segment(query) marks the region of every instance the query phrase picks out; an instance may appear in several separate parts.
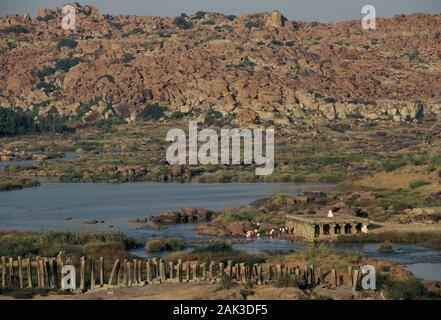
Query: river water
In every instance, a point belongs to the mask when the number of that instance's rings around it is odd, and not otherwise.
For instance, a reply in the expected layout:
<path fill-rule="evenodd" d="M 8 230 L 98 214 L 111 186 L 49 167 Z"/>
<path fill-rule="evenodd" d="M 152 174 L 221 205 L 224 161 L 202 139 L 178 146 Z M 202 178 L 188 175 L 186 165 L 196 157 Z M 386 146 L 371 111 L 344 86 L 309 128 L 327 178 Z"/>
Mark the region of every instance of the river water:
<path fill-rule="evenodd" d="M 37 231 L 56 230 L 75 231 L 79 230 L 102 231 L 120 231 L 143 242 L 151 236 L 181 236 L 190 243 L 195 240 L 206 240 L 211 238 L 196 234 L 194 224 L 184 224 L 172 225 L 163 230 L 144 230 L 139 228 L 140 224 L 130 222 L 132 218 L 144 217 L 164 211 L 177 209 L 190 206 L 219 210 L 229 207 L 246 206 L 254 200 L 272 195 L 280 192 L 294 195 L 306 190 L 320 190 L 333 189 L 332 185 L 276 183 L 235 183 L 189 184 L 147 182 L 141 183 L 107 184 L 68 184 L 47 182 L 36 188 L 4 192 L 0 192 L 0 230 L 30 230 Z M 412 271 L 417 277 L 433 280 L 441 280 L 441 250 L 434 250 L 414 245 L 395 245 L 393 253 L 385 254 L 379 253 L 377 244 L 337 244 L 335 250 L 357 251 L 366 256 L 397 262 Z M 304 243 L 293 243 L 280 239 L 261 239 L 234 245 L 235 249 L 253 252 L 285 253 L 291 250 L 302 250 L 311 245 Z M 141 247 L 133 251 L 136 255 L 147 256 Z M 86 220 L 99 220 L 98 224 L 85 224 Z M 198 246 L 192 243 L 191 247 Z"/>

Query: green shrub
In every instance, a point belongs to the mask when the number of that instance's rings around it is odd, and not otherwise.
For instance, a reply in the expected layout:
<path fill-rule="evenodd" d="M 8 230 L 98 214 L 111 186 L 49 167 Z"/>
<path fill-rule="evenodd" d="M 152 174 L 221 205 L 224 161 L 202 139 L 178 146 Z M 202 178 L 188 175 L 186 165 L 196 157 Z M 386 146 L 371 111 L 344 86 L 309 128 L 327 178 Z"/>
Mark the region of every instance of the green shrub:
<path fill-rule="evenodd" d="M 36 20 L 38 21 L 42 21 L 47 22 L 51 20 L 55 19 L 55 17 L 51 15 L 46 15 L 42 17 L 37 17 Z"/>
<path fill-rule="evenodd" d="M 384 253 L 388 253 L 393 251 L 393 247 L 392 243 L 388 240 L 385 241 L 379 244 L 378 249 L 379 251 Z"/>
<path fill-rule="evenodd" d="M 165 115 L 164 111 L 168 110 L 167 109 L 157 104 L 151 104 L 146 107 L 141 114 L 142 119 L 147 120 L 158 120 L 164 117 Z"/>
<path fill-rule="evenodd" d="M 181 250 L 185 248 L 185 242 L 182 238 L 178 237 L 174 237 L 170 238 L 153 238 L 149 239 L 144 249 L 148 252 L 174 251 Z"/>
<path fill-rule="evenodd" d="M 220 280 L 220 281 L 217 285 L 217 289 L 220 290 L 228 290 L 233 288 L 238 285 L 234 282 L 234 281 L 232 277 L 227 275 L 223 275 Z"/>
<path fill-rule="evenodd" d="M 45 66 L 43 69 L 37 72 L 37 76 L 41 79 L 46 78 L 44 77 L 52 75 L 54 74 L 56 70 L 52 67 L 48 66 Z"/>
<path fill-rule="evenodd" d="M 0 28 L 0 33 L 14 33 L 16 34 L 29 33 L 29 31 L 28 29 L 24 27 L 19 25 L 14 25 L 16 26 L 9 26 L 5 28 L 1 29 Z"/>
<path fill-rule="evenodd" d="M 255 28 L 256 29 L 260 29 L 264 27 L 264 25 L 262 21 L 248 21 L 245 26 L 246 28 L 251 29 Z"/>
<path fill-rule="evenodd" d="M 415 189 L 423 186 L 426 185 L 430 184 L 430 183 L 424 180 L 413 180 L 409 182 L 409 186 L 411 189 Z"/>
<path fill-rule="evenodd" d="M 123 63 L 126 64 L 130 62 L 135 59 L 135 57 L 129 53 L 124 53 L 122 60 Z"/>
<path fill-rule="evenodd" d="M 81 59 L 77 57 L 70 57 L 72 58 L 68 58 L 62 59 L 56 62 L 55 69 L 57 70 L 61 70 L 65 72 L 69 71 L 71 68 L 77 65 L 81 62 Z"/>
<path fill-rule="evenodd" d="M 403 157 L 401 158 L 400 158 L 388 161 L 385 163 L 384 163 L 383 167 L 386 172 L 392 172 L 406 165 L 407 165 L 407 160 Z"/>
<path fill-rule="evenodd" d="M 203 19 L 205 16 L 206 12 L 204 11 L 197 11 L 195 14 L 194 18 L 197 19 Z"/>
<path fill-rule="evenodd" d="M 230 21 L 234 21 L 236 19 L 236 15 L 227 15 L 226 18 Z"/>
<path fill-rule="evenodd" d="M 82 180 L 82 174 L 75 172 L 71 172 L 73 173 L 67 173 L 60 176 L 59 181 L 62 183 L 74 183 L 81 182 Z"/>
<path fill-rule="evenodd" d="M 231 245 L 224 242 L 215 242 L 217 243 L 210 244 L 204 247 L 193 250 L 194 253 L 203 253 L 207 252 L 211 253 L 224 252 L 229 252 L 233 251 L 232 247 Z"/>
<path fill-rule="evenodd" d="M 185 19 L 185 17 L 181 16 L 174 18 L 174 22 L 175 24 L 178 28 L 186 30 L 187 29 L 191 29 L 193 26 L 193 24 Z"/>
<path fill-rule="evenodd" d="M 58 41 L 58 45 L 57 46 L 58 48 L 67 47 L 72 49 L 76 48 L 78 43 L 75 40 L 67 38 L 63 38 Z"/>
<path fill-rule="evenodd" d="M 143 29 L 139 28 L 136 28 L 132 29 L 132 30 L 128 32 L 123 34 L 123 35 L 121 36 L 126 37 L 130 35 L 139 34 L 143 34 L 146 32 Z"/>

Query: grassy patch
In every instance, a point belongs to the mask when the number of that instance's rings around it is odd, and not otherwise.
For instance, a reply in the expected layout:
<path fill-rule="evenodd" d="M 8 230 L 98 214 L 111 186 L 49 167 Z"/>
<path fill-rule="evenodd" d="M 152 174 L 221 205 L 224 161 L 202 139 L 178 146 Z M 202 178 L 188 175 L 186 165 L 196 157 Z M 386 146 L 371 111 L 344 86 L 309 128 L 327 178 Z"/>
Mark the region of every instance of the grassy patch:
<path fill-rule="evenodd" d="M 42 256 L 56 256 L 60 251 L 77 256 L 85 256 L 102 254 L 105 257 L 108 253 L 115 256 L 131 248 L 135 247 L 136 243 L 121 233 L 110 233 L 104 232 L 100 233 L 90 232 L 58 232 L 52 231 L 40 233 L 38 232 L 23 232 L 11 231 L 0 233 L 0 256 L 14 256 L 31 257 L 39 255 Z"/>
<path fill-rule="evenodd" d="M 148 252 L 175 251 L 185 249 L 185 242 L 182 238 L 178 237 L 174 237 L 170 238 L 153 238 L 149 239 L 146 245 L 145 250 Z"/>

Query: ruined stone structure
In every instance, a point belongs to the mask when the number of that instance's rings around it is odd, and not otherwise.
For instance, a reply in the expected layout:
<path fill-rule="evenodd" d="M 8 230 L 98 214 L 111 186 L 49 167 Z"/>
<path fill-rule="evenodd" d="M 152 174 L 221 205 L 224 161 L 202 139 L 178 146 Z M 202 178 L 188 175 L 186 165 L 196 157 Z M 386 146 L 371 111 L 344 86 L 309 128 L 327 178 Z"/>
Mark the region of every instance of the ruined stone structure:
<path fill-rule="evenodd" d="M 330 239 L 335 238 L 340 235 L 346 235 L 367 232 L 368 226 L 368 221 L 367 219 L 346 215 L 342 215 L 329 218 L 325 216 L 311 215 L 287 215 L 286 218 L 287 219 L 286 226 L 288 230 L 297 236 L 302 237 L 309 241 Z"/>

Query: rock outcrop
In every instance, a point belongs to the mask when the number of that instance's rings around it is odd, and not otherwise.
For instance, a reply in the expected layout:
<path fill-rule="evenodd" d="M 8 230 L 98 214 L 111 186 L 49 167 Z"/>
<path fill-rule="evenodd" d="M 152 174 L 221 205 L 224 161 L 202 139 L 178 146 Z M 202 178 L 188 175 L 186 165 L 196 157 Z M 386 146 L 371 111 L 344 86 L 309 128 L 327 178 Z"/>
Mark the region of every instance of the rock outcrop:
<path fill-rule="evenodd" d="M 441 114 L 441 15 L 414 14 L 409 16 L 399 15 L 389 19 L 378 19 L 376 30 L 364 31 L 359 21 L 349 21 L 330 24 L 289 21 L 279 11 L 234 17 L 215 13 L 203 13 L 177 19 L 168 17 L 100 15 L 95 7 L 77 5 L 76 33 L 61 29 L 62 12 L 60 8 L 55 10 L 45 9 L 39 11 L 35 20 L 28 16 L 8 16 L 0 18 L 0 106 L 36 109 L 43 113 L 55 106 L 60 113 L 81 118 L 86 124 L 119 116 L 130 122 L 138 121 L 140 114 L 154 103 L 167 107 L 167 115 L 179 113 L 206 122 L 208 111 L 220 112 L 223 117 L 231 116 L 237 124 L 270 122 L 286 126 L 296 121 L 333 121 L 337 119 L 360 121 L 419 121 L 425 118 L 438 118 Z"/>

